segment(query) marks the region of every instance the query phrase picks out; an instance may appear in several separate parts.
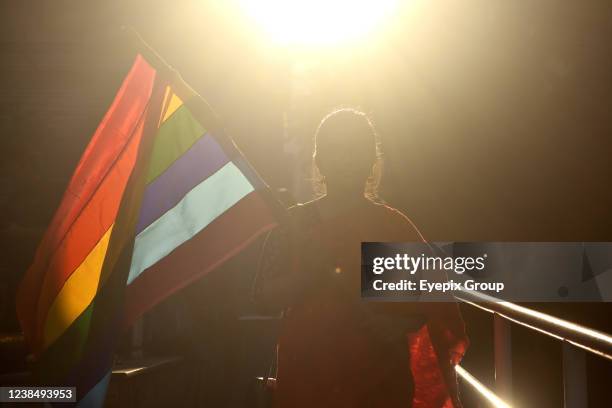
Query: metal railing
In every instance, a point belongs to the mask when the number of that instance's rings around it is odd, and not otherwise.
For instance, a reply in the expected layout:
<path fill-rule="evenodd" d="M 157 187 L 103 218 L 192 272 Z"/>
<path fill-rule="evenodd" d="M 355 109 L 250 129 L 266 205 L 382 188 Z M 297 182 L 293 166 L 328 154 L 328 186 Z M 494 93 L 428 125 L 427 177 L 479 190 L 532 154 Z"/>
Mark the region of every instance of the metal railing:
<path fill-rule="evenodd" d="M 468 384 L 484 399 L 492 406 L 496 408 L 512 408 L 507 402 L 503 400 L 492 391 L 484 385 L 479 381 L 465 369 L 459 365 L 455 366 L 455 370 L 458 376 L 462 378 Z"/>
<path fill-rule="evenodd" d="M 559 318 L 477 292 L 464 290 L 455 296 L 458 300 L 494 315 L 494 329 L 495 392 L 506 401 L 512 401 L 511 323 L 517 324 L 549 336 L 562 342 L 564 404 L 566 408 L 581 408 L 587 406 L 586 351 L 612 361 L 612 336 Z M 462 374 L 462 368 L 458 367 L 457 373 L 469 382 L 471 381 Z M 488 394 L 475 386 L 482 396 L 486 398 Z M 489 399 L 495 406 L 508 406 L 506 405 L 496 405 Z"/>
<path fill-rule="evenodd" d="M 491 406 L 498 408 L 512 408 L 512 374 L 511 323 L 518 324 L 563 342 L 562 352 L 563 368 L 564 404 L 566 408 L 582 408 L 587 406 L 586 351 L 606 359 L 612 361 L 612 336 L 556 317 L 474 291 L 461 291 L 459 295 L 454 295 L 458 300 L 484 311 L 493 314 L 495 390 L 489 389 L 459 364 L 455 368 L 457 375 Z"/>

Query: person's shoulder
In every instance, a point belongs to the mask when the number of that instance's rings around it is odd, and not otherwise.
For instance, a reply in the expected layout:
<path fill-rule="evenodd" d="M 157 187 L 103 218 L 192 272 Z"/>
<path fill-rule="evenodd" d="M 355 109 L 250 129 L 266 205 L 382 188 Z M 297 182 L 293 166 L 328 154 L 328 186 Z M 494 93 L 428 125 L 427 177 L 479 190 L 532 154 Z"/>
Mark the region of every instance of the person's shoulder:
<path fill-rule="evenodd" d="M 301 211 L 312 208 L 314 207 L 317 200 L 318 199 L 312 199 L 314 200 L 309 200 L 311 201 L 297 203 L 293 205 L 288 208 L 288 211 L 292 212 Z"/>
<path fill-rule="evenodd" d="M 312 213 L 316 211 L 316 200 L 317 199 L 302 203 L 298 203 L 289 207 L 287 211 L 289 216 L 301 216 L 308 213 Z"/>
<path fill-rule="evenodd" d="M 391 217 L 396 217 L 394 218 L 400 217 L 406 219 L 408 219 L 408 217 L 400 211 L 397 209 L 385 203 L 377 202 L 372 202 L 372 203 L 376 209 L 386 216 Z"/>
<path fill-rule="evenodd" d="M 319 217 L 318 207 L 317 207 L 316 203 L 317 199 L 302 203 L 298 203 L 288 208 L 287 213 L 289 220 L 293 223 L 303 226 L 307 225 L 312 224 L 318 221 Z"/>
<path fill-rule="evenodd" d="M 312 211 L 312 206 L 310 203 L 298 203 L 287 207 L 282 216 L 278 220 L 278 226 L 273 230 L 271 235 L 277 240 L 286 240 L 290 236 L 295 234 L 306 226 L 312 223 L 314 217 L 311 215 Z"/>
<path fill-rule="evenodd" d="M 425 238 L 416 225 L 408 216 L 401 211 L 395 208 L 384 203 L 374 203 L 378 211 L 379 211 L 393 224 L 399 226 L 403 230 L 414 235 L 416 239 L 426 242 Z"/>

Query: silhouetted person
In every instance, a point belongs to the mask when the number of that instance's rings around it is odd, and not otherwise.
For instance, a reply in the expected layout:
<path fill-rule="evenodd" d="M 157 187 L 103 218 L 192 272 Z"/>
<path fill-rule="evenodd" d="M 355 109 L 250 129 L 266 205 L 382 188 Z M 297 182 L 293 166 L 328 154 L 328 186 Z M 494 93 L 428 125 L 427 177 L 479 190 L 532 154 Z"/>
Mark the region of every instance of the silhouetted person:
<path fill-rule="evenodd" d="M 414 388 L 412 371 L 421 370 L 432 384 L 430 395 L 422 401 L 415 402 L 414 406 L 451 406 L 453 400 L 457 406 L 456 385 L 452 365 L 459 361 L 467 344 L 463 323 L 456 303 L 418 303 L 365 302 L 360 299 L 361 241 L 424 242 L 423 237 L 411 221 L 399 211 L 377 201 L 375 189 L 382 161 L 379 143 L 371 122 L 364 113 L 349 108 L 333 112 L 323 119 L 316 133 L 314 159 L 323 196 L 310 202 L 291 207 L 287 221 L 269 236 L 264 251 L 262 267 L 255 285 L 255 299 L 260 306 L 270 312 L 281 310 L 285 312 L 278 343 L 278 370 L 274 405 L 281 408 L 318 407 L 412 407 Z M 432 342 L 439 357 L 435 373 L 427 363 L 411 364 L 411 354 L 420 353 L 427 357 L 436 356 L 431 346 Z M 420 339 L 409 347 L 407 335 L 421 333 Z"/>

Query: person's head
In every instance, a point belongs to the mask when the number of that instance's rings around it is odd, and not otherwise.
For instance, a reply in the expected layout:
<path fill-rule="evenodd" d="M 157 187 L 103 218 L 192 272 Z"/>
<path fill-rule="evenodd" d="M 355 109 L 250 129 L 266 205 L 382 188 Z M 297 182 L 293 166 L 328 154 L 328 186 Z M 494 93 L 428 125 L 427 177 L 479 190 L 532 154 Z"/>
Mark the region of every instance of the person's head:
<path fill-rule="evenodd" d="M 378 184 L 382 167 L 382 155 L 377 134 L 371 121 L 365 113 L 354 109 L 345 108 L 334 111 L 323 118 L 315 134 L 314 164 L 327 194 L 351 196 L 365 195 L 369 198 L 376 198 L 376 188 Z"/>

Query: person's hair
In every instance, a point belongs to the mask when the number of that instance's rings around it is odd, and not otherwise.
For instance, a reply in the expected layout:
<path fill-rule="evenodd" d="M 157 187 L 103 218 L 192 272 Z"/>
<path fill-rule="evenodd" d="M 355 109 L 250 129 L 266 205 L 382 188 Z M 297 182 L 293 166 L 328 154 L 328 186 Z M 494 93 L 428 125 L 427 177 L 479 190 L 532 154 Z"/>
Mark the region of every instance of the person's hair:
<path fill-rule="evenodd" d="M 319 169 L 317 162 L 322 154 L 333 154 L 333 149 L 329 146 L 333 140 L 339 138 L 339 133 L 349 137 L 351 142 L 371 143 L 372 153 L 369 164 L 371 168 L 371 172 L 368 178 L 364 182 L 364 195 L 369 199 L 376 202 L 382 202 L 379 193 L 379 187 L 382 179 L 384 160 L 380 138 L 369 115 L 355 108 L 338 108 L 326 115 L 321 121 L 315 133 L 312 167 L 312 178 L 314 191 L 316 196 L 321 196 L 326 194 L 325 178 Z M 349 140 L 345 140 L 345 148 L 350 149 Z"/>

